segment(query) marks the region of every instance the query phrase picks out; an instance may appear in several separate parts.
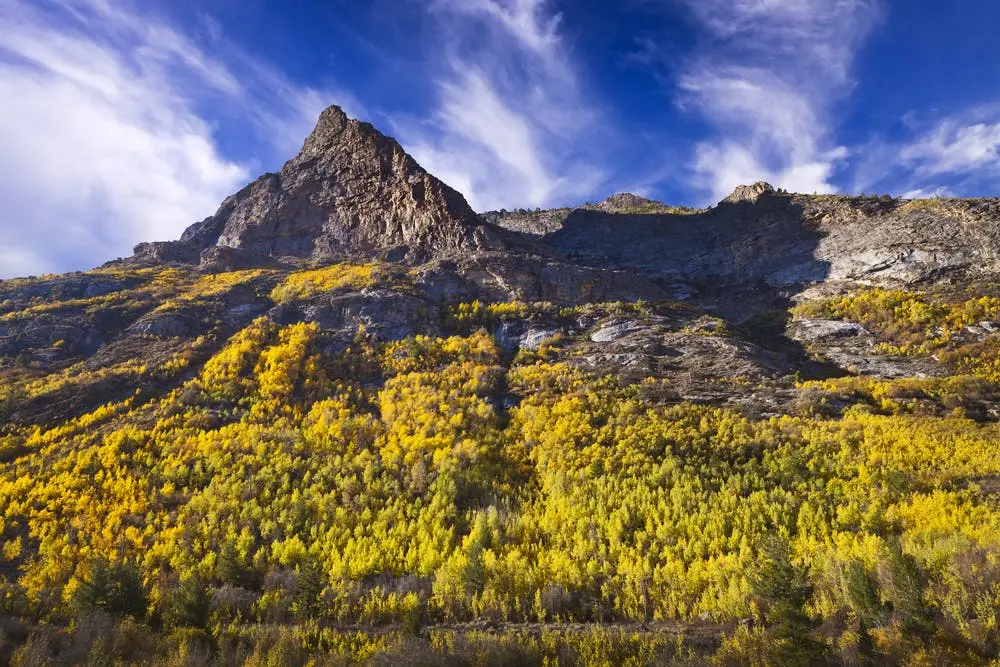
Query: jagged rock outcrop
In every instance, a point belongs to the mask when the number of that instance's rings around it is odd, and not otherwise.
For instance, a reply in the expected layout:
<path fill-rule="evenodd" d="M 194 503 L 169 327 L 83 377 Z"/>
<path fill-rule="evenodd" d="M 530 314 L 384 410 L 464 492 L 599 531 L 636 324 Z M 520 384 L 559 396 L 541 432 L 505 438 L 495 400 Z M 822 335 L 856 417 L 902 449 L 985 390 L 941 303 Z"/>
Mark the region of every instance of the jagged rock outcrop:
<path fill-rule="evenodd" d="M 741 185 L 736 187 L 732 193 L 722 200 L 722 204 L 756 203 L 763 195 L 775 193 L 775 188 L 770 184 L 764 181 L 760 181 L 750 185 Z"/>
<path fill-rule="evenodd" d="M 608 213 L 640 213 L 671 212 L 672 209 L 661 202 L 653 200 L 631 193 L 619 193 L 610 196 L 603 201 L 587 208 Z"/>
<path fill-rule="evenodd" d="M 337 106 L 326 109 L 299 153 L 276 174 L 266 174 L 224 201 L 215 215 L 188 228 L 177 242 L 141 244 L 134 251 L 139 259 L 196 263 L 204 253 L 207 268 L 245 265 L 264 258 L 286 256 L 308 258 L 385 255 L 391 258 L 417 261 L 461 251 L 503 247 L 500 231 L 486 224 L 473 212 L 462 195 L 425 171 L 396 141 L 380 133 L 372 125 L 351 119 Z M 232 249 L 224 253 L 213 248 Z"/>

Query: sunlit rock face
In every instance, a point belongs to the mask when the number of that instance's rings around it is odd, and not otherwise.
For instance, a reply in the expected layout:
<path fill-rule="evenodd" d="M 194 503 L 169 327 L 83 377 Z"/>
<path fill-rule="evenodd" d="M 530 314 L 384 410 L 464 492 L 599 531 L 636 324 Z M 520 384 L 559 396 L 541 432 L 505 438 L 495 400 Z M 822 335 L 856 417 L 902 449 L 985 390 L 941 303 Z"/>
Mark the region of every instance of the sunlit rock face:
<path fill-rule="evenodd" d="M 224 201 L 215 215 L 187 229 L 178 243 L 138 246 L 137 254 L 155 259 L 186 261 L 212 247 L 232 248 L 251 258 L 283 257 L 316 258 L 335 256 L 385 254 L 399 259 L 422 260 L 457 252 L 501 246 L 498 231 L 488 229 L 471 209 L 463 196 L 421 168 L 396 142 L 369 125 L 349 118 L 337 106 L 326 109 L 299 153 L 276 174 L 265 174 L 239 192 Z"/>

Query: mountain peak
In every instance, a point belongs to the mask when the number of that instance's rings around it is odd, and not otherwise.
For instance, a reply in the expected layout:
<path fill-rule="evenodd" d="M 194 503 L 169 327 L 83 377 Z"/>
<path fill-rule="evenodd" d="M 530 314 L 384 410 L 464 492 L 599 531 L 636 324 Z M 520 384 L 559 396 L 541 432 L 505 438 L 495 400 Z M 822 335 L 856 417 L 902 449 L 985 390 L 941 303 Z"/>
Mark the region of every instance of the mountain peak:
<path fill-rule="evenodd" d="M 759 181 L 753 184 L 737 186 L 731 194 L 724 199 L 719 203 L 740 203 L 745 202 L 752 203 L 756 203 L 761 196 L 767 194 L 774 194 L 776 191 L 772 185 L 764 181 Z"/>
<path fill-rule="evenodd" d="M 595 205 L 593 208 L 611 213 L 642 211 L 665 208 L 664 204 L 658 201 L 649 199 L 645 197 L 631 193 L 617 193 L 608 197 L 603 201 Z"/>
<path fill-rule="evenodd" d="M 228 263 L 252 264 L 266 257 L 321 258 L 325 256 L 389 256 L 418 260 L 493 245 L 495 238 L 460 194 L 424 170 L 394 139 L 385 136 L 370 124 L 349 118 L 341 108 L 332 106 L 323 111 L 299 153 L 274 174 L 266 174 L 224 201 L 215 215 L 187 229 L 179 242 L 140 244 L 136 249 L 137 257 L 159 261 L 212 262 L 223 256 Z"/>
<path fill-rule="evenodd" d="M 327 126 L 342 126 L 351 119 L 339 105 L 331 105 L 322 111 L 317 121 L 315 131 Z"/>
<path fill-rule="evenodd" d="M 336 141 L 336 138 L 340 136 L 351 121 L 350 117 L 339 106 L 331 105 L 321 113 L 312 131 L 306 138 L 300 154 L 316 154 L 322 151 Z"/>

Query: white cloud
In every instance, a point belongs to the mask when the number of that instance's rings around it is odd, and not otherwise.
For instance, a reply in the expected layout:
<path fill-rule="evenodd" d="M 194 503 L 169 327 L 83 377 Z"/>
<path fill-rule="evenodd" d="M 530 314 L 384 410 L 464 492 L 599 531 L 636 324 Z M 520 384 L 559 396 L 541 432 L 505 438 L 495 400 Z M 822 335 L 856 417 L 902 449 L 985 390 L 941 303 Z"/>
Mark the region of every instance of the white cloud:
<path fill-rule="evenodd" d="M 679 78 L 680 105 L 705 117 L 715 130 L 716 137 L 700 143 L 695 150 L 696 183 L 717 201 L 737 185 L 766 178 L 778 187 L 805 192 L 835 192 L 832 177 L 847 152 L 833 141 L 830 108 L 851 85 L 850 69 L 855 51 L 878 16 L 878 6 L 864 0 L 684 0 L 703 31 L 700 44 Z"/>
<path fill-rule="evenodd" d="M 968 196 L 994 196 L 1000 183 L 1000 104 L 987 104 L 942 116 L 922 118 L 916 113 L 907 114 L 906 135 L 891 141 L 878 136 L 857 152 L 854 188 L 859 191 L 887 191 L 899 193 L 905 198 Z"/>
<path fill-rule="evenodd" d="M 930 176 L 946 174 L 959 174 L 986 167 L 997 167 L 1000 162 L 1000 123 L 978 123 L 963 125 L 955 118 L 945 118 L 930 132 L 904 148 L 900 152 L 900 161 L 912 168 L 917 176 Z"/>
<path fill-rule="evenodd" d="M 217 38 L 211 54 L 155 15 L 142 13 L 124 0 L 5 0 L 0 3 L 0 137 L 0 225 L 6 244 L 0 259 L 0 277 L 86 268 L 129 253 L 138 241 L 176 238 L 187 225 L 212 213 L 222 198 L 247 182 L 262 161 L 269 165 L 292 154 L 324 105 L 338 96 L 297 86 L 264 65 Z M 219 109 L 249 118 L 250 129 L 266 139 L 258 153 L 239 160 L 222 155 L 214 140 L 214 120 L 204 116 L 206 108 Z"/>
<path fill-rule="evenodd" d="M 545 65 L 561 64 L 561 39 L 558 31 L 562 16 L 549 12 L 546 0 L 442 0 L 438 6 L 453 11 L 487 16 L 503 27 L 526 48 L 546 58 Z"/>
<path fill-rule="evenodd" d="M 942 198 L 946 198 L 955 196 L 953 192 L 946 188 L 938 188 L 932 189 L 918 188 L 906 192 L 899 196 L 904 199 L 919 199 Z"/>
<path fill-rule="evenodd" d="M 430 122 L 419 123 L 396 118 L 394 123 L 402 141 L 424 167 L 464 193 L 474 207 L 481 210 L 502 207 L 545 206 L 585 197 L 605 179 L 593 156 L 581 153 L 582 135 L 597 136 L 598 114 L 580 90 L 559 31 L 560 17 L 544 0 L 441 0 L 430 7 L 446 40 L 438 45 L 446 63 L 438 78 L 439 104 Z"/>

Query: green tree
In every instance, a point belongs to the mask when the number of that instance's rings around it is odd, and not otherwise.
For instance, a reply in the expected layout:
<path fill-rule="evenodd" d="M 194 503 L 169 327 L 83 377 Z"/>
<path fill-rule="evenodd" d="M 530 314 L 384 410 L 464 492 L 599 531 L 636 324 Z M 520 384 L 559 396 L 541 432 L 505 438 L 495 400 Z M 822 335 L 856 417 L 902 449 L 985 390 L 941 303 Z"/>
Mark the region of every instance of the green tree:
<path fill-rule="evenodd" d="M 236 547 L 234 540 L 228 538 L 223 544 L 218 556 L 216 566 L 216 577 L 220 583 L 244 587 L 250 582 L 250 573 Z"/>
<path fill-rule="evenodd" d="M 211 609 L 211 596 L 208 584 L 202 577 L 196 576 L 181 579 L 176 589 L 171 593 L 167 616 L 167 622 L 171 625 L 181 627 L 189 627 L 203 629 L 207 626 Z"/>
<path fill-rule="evenodd" d="M 86 575 L 82 577 L 75 591 L 73 599 L 74 605 L 80 610 L 98 608 L 105 609 L 108 604 L 112 583 L 111 565 L 106 559 L 100 558 L 92 562 Z"/>
<path fill-rule="evenodd" d="M 898 539 L 889 542 L 887 558 L 891 584 L 890 596 L 893 614 L 900 622 L 904 632 L 925 637 L 934 631 L 932 614 L 925 600 L 926 579 L 915 558 L 903 551 Z"/>
<path fill-rule="evenodd" d="M 105 558 L 98 558 L 91 563 L 88 573 L 82 578 L 74 596 L 75 606 L 79 609 L 99 608 L 112 614 L 133 616 L 137 618 L 144 618 L 148 608 L 148 596 L 139 570 L 134 564 L 125 562 L 112 564 Z"/>
<path fill-rule="evenodd" d="M 315 557 L 308 557 L 300 567 L 293 591 L 292 613 L 301 618 L 315 618 L 321 615 L 323 610 L 323 593 L 325 586 L 324 576 L 318 561 Z"/>
<path fill-rule="evenodd" d="M 811 636 L 812 623 L 803 610 L 812 593 L 805 571 L 792 562 L 787 540 L 772 536 L 764 540 L 761 545 L 757 572 L 751 579 L 752 591 L 766 603 L 765 617 L 771 635 L 776 640 L 775 659 L 782 665 L 809 664 L 812 658 L 822 648 Z"/>
<path fill-rule="evenodd" d="M 844 570 L 845 590 L 853 611 L 864 628 L 882 625 L 887 621 L 890 609 L 881 601 L 878 589 L 868 572 L 866 566 L 860 561 L 854 558 Z"/>
<path fill-rule="evenodd" d="M 476 516 L 469 535 L 466 539 L 464 547 L 466 553 L 467 561 L 461 573 L 461 578 L 463 586 L 468 595 L 473 596 L 481 594 L 485 586 L 486 580 L 485 566 L 483 560 L 484 551 L 490 548 L 492 540 L 492 534 L 485 514 L 479 512 Z"/>

